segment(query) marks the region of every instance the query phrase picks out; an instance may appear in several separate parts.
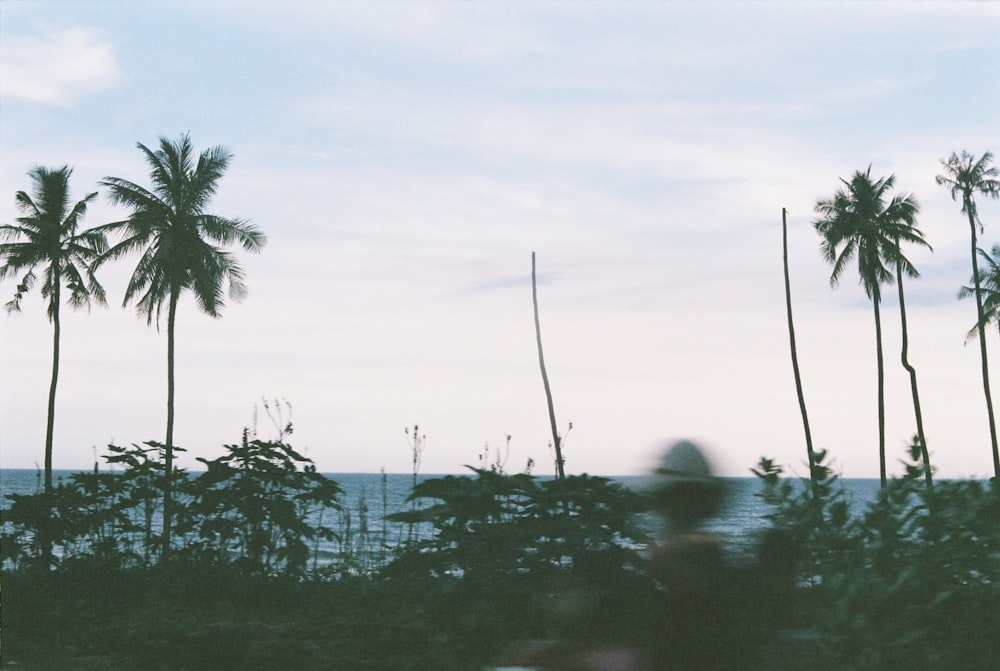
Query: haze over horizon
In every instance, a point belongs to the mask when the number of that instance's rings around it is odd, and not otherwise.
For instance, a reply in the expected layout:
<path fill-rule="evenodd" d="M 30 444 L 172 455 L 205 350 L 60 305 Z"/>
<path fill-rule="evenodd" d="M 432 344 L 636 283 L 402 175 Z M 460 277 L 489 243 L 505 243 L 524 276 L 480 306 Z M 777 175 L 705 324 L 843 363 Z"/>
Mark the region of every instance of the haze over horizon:
<path fill-rule="evenodd" d="M 15 192 L 29 188 L 31 167 L 72 165 L 71 198 L 79 201 L 107 175 L 149 184 L 138 141 L 150 147 L 189 132 L 197 150 L 223 144 L 235 155 L 208 212 L 251 219 L 269 238 L 259 257 L 235 252 L 247 272 L 248 296 L 213 321 L 183 295 L 178 313 L 176 442 L 185 468 L 237 441 L 264 397 L 292 403 L 293 443 L 325 472 L 408 472 L 411 456 L 404 429 L 417 424 L 427 437 L 421 472 L 462 472 L 489 445 L 494 454 L 511 437 L 507 471 L 552 472 L 548 418 L 538 366 L 531 300 L 531 252 L 537 252 L 542 337 L 559 426 L 566 431 L 566 472 L 624 476 L 647 471 L 665 442 L 687 436 L 707 444 L 722 475 L 747 475 L 760 456 L 771 456 L 804 475 L 805 447 L 789 357 L 782 269 L 781 210 L 788 208 L 791 286 L 798 349 L 813 438 L 846 477 L 878 477 L 875 355 L 872 310 L 852 268 L 834 290 L 813 226 L 815 201 L 832 195 L 856 169 L 896 178 L 896 193 L 913 192 L 921 205 L 918 224 L 935 251 L 907 250 L 922 277 L 906 283 L 910 358 L 917 370 L 931 461 L 943 478 L 993 475 L 978 348 L 964 337 L 975 321 L 975 303 L 955 296 L 971 276 L 968 221 L 935 176 L 951 152 L 1000 153 L 1000 3 L 597 3 L 299 2 L 280 7 L 260 2 L 133 4 L 55 1 L 0 4 L 0 223 L 16 223 Z M 89 468 L 104 446 L 164 439 L 167 337 L 120 303 L 135 256 L 99 272 L 111 306 L 75 312 L 64 306 L 54 454 L 55 469 Z M 52 334 L 37 287 L 17 314 L 0 316 L 0 468 L 31 468 L 42 462 Z M 903 448 L 915 431 L 908 377 L 899 362 L 899 317 L 894 288 L 885 288 L 883 305 L 889 471 L 899 475 Z M 1000 242 L 1000 201 L 978 200 L 985 250 Z M 102 194 L 82 223 L 90 227 L 125 218 Z M 1000 365 L 997 330 L 989 329 L 992 366 Z M 17 282 L 4 281 L 0 298 L 9 301 Z M 267 438 L 271 425 L 260 411 L 259 433 Z"/>

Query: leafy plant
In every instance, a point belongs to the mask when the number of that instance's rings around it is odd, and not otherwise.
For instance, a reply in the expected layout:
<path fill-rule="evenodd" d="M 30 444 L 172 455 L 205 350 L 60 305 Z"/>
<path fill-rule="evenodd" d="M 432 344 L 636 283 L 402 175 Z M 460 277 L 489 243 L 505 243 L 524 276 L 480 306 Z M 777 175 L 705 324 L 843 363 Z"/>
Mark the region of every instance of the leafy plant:
<path fill-rule="evenodd" d="M 431 523 L 435 529 L 432 537 L 408 544 L 387 569 L 387 575 L 479 582 L 524 578 L 543 580 L 559 576 L 571 576 L 590 581 L 612 580 L 614 575 L 642 563 L 635 549 L 647 541 L 631 517 L 646 508 L 640 496 L 606 479 L 584 475 L 541 481 L 526 473 L 509 475 L 493 469 L 471 469 L 476 476 L 447 476 L 420 482 L 411 495 L 440 501 L 422 510 L 399 512 L 389 517 L 398 521 Z"/>
<path fill-rule="evenodd" d="M 778 478 L 782 468 L 765 458 L 754 472 L 764 481 L 763 497 L 773 507 L 772 522 L 791 533 L 801 551 L 800 577 L 807 593 L 801 604 L 800 619 L 816 629 L 831 652 L 844 663 L 855 669 L 965 669 L 998 668 L 1000 655 L 994 643 L 1000 632 L 1000 488 L 996 482 L 938 480 L 933 487 L 926 486 L 920 439 L 914 436 L 903 476 L 892 480 L 880 496 L 859 512 L 851 509 L 832 471 L 818 498 L 814 498 L 805 482 L 798 485 Z"/>
<path fill-rule="evenodd" d="M 270 575 L 280 571 L 292 575 L 301 575 L 307 567 L 312 539 L 318 537 L 333 541 L 337 536 L 331 527 L 308 523 L 312 514 L 327 509 L 340 509 L 339 495 L 343 492 L 337 483 L 318 473 L 313 463 L 284 442 L 250 439 L 245 429 L 240 445 L 225 445 L 226 454 L 213 460 L 198 458 L 208 470 L 196 480 L 191 508 L 195 518 L 195 530 L 201 542 L 194 546 L 195 553 L 217 561 L 231 560 L 242 571 L 252 574 Z"/>
<path fill-rule="evenodd" d="M 237 567 L 243 574 L 303 576 L 312 550 L 315 570 L 318 541 L 336 541 L 336 531 L 323 523 L 325 510 L 342 511 L 339 484 L 316 472 L 314 464 L 282 441 L 250 440 L 245 430 L 241 444 L 226 446 L 226 454 L 214 460 L 199 459 L 208 469 L 196 479 L 181 469 L 174 468 L 175 519 L 172 546 L 178 558 Z M 161 537 L 155 531 L 162 509 L 165 481 L 165 445 L 153 441 L 127 448 L 111 445 L 105 461 L 125 469 L 120 472 L 75 473 L 48 492 L 25 495 L 10 494 L 11 505 L 3 511 L 3 564 L 12 568 L 64 566 L 68 561 L 98 560 L 124 568 L 139 564 L 145 568 L 162 562 Z M 44 538 L 55 550 L 46 560 Z"/>
<path fill-rule="evenodd" d="M 141 554 L 143 565 L 149 566 L 158 554 L 160 536 L 154 532 L 154 520 L 160 514 L 164 488 L 164 445 L 150 440 L 141 446 L 135 445 L 127 448 L 113 445 L 108 446 L 108 454 L 105 458 L 108 463 L 117 466 L 124 466 L 124 472 L 119 476 L 120 484 L 125 493 L 126 506 L 129 512 L 129 537 Z M 183 448 L 174 447 L 175 451 L 183 451 Z"/>

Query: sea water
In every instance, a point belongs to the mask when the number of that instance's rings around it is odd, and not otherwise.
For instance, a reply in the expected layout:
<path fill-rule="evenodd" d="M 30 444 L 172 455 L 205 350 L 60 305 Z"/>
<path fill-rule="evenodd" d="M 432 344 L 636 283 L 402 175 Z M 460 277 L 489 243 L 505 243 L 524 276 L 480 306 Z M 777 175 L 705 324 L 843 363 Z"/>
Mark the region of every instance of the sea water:
<path fill-rule="evenodd" d="M 433 499 L 407 500 L 413 489 L 414 478 L 413 474 L 351 473 L 326 473 L 344 490 L 340 500 L 343 510 L 337 513 L 325 512 L 322 524 L 333 528 L 341 537 L 340 543 L 323 541 L 315 549 L 317 556 L 327 558 L 342 556 L 345 550 L 344 538 L 360 544 L 367 536 L 368 548 L 385 545 L 391 548 L 409 540 L 426 537 L 434 532 L 429 524 L 411 526 L 387 520 L 387 515 L 433 504 Z M 722 537 L 729 548 L 736 553 L 750 552 L 755 545 L 760 534 L 771 525 L 767 517 L 770 509 L 760 496 L 762 485 L 757 477 L 723 478 L 726 493 L 719 514 L 705 522 L 705 529 Z M 41 490 L 41 472 L 30 469 L 0 469 L 0 509 L 6 509 L 10 504 L 9 495 L 14 494 L 32 494 Z M 848 503 L 857 511 L 875 499 L 879 486 L 879 479 L 840 479 Z M 618 476 L 608 478 L 631 488 L 642 488 L 647 476 Z M 641 527 L 653 534 L 660 530 L 660 522 L 653 514 L 642 515 L 639 521 Z M 77 471 L 57 470 L 52 473 L 54 482 L 64 480 Z M 415 480 L 419 481 L 442 476 L 431 474 L 419 474 Z M 320 520 L 311 518 L 310 523 L 317 524 Z M 191 472 L 191 478 L 200 474 Z M 158 528 L 159 518 L 153 524 Z"/>

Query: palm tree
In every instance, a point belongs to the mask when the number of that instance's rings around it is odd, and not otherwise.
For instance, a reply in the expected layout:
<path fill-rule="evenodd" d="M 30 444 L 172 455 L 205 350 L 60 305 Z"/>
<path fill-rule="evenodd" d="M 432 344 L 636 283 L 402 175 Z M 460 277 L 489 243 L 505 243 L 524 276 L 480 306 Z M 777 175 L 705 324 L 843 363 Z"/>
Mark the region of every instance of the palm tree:
<path fill-rule="evenodd" d="M 819 473 L 817 469 L 817 460 L 813 446 L 798 362 L 792 310 L 788 256 L 787 227 L 787 210 L 782 208 L 783 259 L 787 320 L 793 373 L 805 436 L 807 455 L 810 472 L 811 489 L 814 499 L 818 499 Z"/>
<path fill-rule="evenodd" d="M 887 204 L 886 199 L 895 182 L 895 175 L 872 181 L 870 165 L 866 172 L 857 171 L 849 181 L 841 180 L 844 185 L 832 198 L 818 201 L 814 209 L 821 215 L 813 224 L 822 238 L 821 250 L 826 260 L 832 264 L 831 285 L 836 286 L 849 263 L 856 259 L 860 283 L 873 304 L 876 334 L 880 477 L 882 488 L 887 486 L 885 450 L 884 364 L 880 310 L 881 286 L 893 280 L 891 266 L 901 266 L 908 273 L 915 275 L 917 271 L 901 252 L 900 244 L 904 242 L 927 246 L 922 234 L 913 226 L 918 206 L 912 195 L 893 196 Z"/>
<path fill-rule="evenodd" d="M 983 225 L 979 219 L 975 199 L 976 192 L 990 198 L 1000 198 L 1000 171 L 994 166 L 990 166 L 993 156 L 987 151 L 978 159 L 964 150 L 960 156 L 953 152 L 947 160 L 941 159 L 945 174 L 936 176 L 936 182 L 949 188 L 954 201 L 961 197 L 961 211 L 967 215 L 970 227 L 974 290 L 977 304 L 977 324 L 986 324 L 977 258 L 977 223 L 979 232 L 983 233 Z M 995 419 L 989 383 L 989 373 L 986 342 L 981 333 L 979 337 L 982 375 L 991 438 L 995 477 L 1000 478 L 1000 460 Z"/>
<path fill-rule="evenodd" d="M 903 263 L 902 258 L 897 258 L 897 270 L 896 274 L 900 309 L 901 327 L 901 361 L 904 368 L 908 372 L 911 386 L 911 392 L 917 429 L 917 439 L 924 469 L 925 482 L 929 487 L 933 485 L 932 469 L 929 458 L 929 452 L 925 435 L 919 396 L 916 370 L 908 359 L 908 332 L 903 284 L 903 275 L 907 274 L 911 277 L 918 277 L 917 271 L 912 266 L 908 267 Z"/>
<path fill-rule="evenodd" d="M 4 305 L 9 313 L 20 311 L 22 297 L 31 290 L 38 279 L 34 269 L 44 264 L 41 296 L 48 301 L 47 312 L 53 327 L 52 371 L 49 390 L 44 459 L 44 492 L 52 490 L 52 459 L 56 393 L 59 370 L 61 325 L 60 312 L 63 284 L 68 291 L 68 303 L 72 308 L 89 307 L 91 300 L 106 305 L 105 291 L 94 275 L 92 265 L 96 258 L 107 249 L 106 237 L 97 229 L 78 231 L 90 203 L 99 195 L 94 191 L 70 207 L 68 182 L 73 170 L 66 166 L 57 169 L 37 167 L 28 172 L 34 186 L 34 196 L 20 190 L 16 194 L 16 206 L 26 215 L 17 219 L 18 225 L 0 225 L 0 276 L 0 280 L 23 273 L 13 299 Z"/>
<path fill-rule="evenodd" d="M 179 296 L 186 290 L 192 291 L 199 309 L 213 317 L 218 317 L 225 302 L 225 287 L 231 299 L 240 300 L 245 294 L 244 271 L 231 254 L 215 244 L 239 243 L 246 251 L 258 252 L 266 242 L 265 236 L 247 220 L 225 218 L 204 212 L 233 156 L 224 147 L 216 146 L 196 155 L 188 134 L 183 134 L 176 143 L 162 137 L 157 151 L 138 143 L 149 165 L 152 188 L 148 189 L 121 178 L 107 177 L 100 184 L 109 190 L 110 202 L 131 209 L 130 218 L 101 227 L 122 237 L 101 258 L 100 263 L 138 252 L 140 257 L 126 290 L 123 305 L 135 300 L 139 314 L 146 317 L 148 325 L 158 321 L 165 303 L 167 308 L 167 419 L 164 456 L 165 468 L 163 523 L 163 559 L 169 554 L 172 514 L 174 400 L 175 394 L 175 322 Z"/>

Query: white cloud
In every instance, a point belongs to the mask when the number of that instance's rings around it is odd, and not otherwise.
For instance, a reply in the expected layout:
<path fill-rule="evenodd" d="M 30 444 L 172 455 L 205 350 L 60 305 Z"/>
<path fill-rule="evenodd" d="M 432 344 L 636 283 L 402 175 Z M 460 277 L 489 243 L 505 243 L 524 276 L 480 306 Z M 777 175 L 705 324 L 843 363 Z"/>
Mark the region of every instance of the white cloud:
<path fill-rule="evenodd" d="M 113 86 L 120 74 L 113 46 L 92 29 L 85 26 L 59 29 L 44 29 L 35 34 L 5 34 L 0 44 L 0 91 L 4 97 L 57 105 L 69 105 L 90 94 Z"/>

